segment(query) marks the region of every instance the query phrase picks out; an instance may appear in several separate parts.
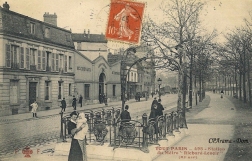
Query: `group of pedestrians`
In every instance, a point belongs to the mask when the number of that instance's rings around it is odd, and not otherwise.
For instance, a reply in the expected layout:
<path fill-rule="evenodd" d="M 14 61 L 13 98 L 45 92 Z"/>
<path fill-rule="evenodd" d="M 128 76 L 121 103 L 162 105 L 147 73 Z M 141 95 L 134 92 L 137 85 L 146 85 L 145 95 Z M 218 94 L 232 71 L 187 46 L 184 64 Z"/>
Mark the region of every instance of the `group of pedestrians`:
<path fill-rule="evenodd" d="M 162 104 L 161 103 L 161 99 L 156 100 L 156 98 L 154 98 L 154 99 L 151 106 L 151 111 L 149 116 L 149 120 L 150 119 L 153 121 L 155 121 L 154 127 L 155 131 L 154 133 L 156 134 L 160 132 L 159 131 L 157 125 L 156 118 L 163 115 L 163 112 L 164 108 Z"/>
<path fill-rule="evenodd" d="M 156 98 L 154 98 L 154 99 L 151 106 L 151 110 L 150 114 L 149 119 L 154 119 L 159 116 L 162 116 L 163 114 L 164 107 L 163 106 L 161 103 L 161 99 L 156 100 Z"/>
<path fill-rule="evenodd" d="M 62 107 L 61 112 L 65 112 L 66 106 L 66 102 L 64 97 L 61 102 L 61 107 L 60 105 L 61 109 Z M 73 97 L 72 102 L 73 111 L 74 109 L 76 112 L 77 103 L 77 99 L 74 95 Z M 82 107 L 83 98 L 82 95 L 80 95 L 79 100 L 80 107 Z"/>

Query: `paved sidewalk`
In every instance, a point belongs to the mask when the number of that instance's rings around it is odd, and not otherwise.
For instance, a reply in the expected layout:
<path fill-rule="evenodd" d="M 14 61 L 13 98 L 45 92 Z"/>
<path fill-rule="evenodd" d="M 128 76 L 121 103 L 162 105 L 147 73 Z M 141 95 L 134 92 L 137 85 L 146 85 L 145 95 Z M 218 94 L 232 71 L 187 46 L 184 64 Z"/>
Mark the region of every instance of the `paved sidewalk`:
<path fill-rule="evenodd" d="M 168 161 L 183 160 L 188 161 L 192 160 L 203 161 L 223 161 L 230 145 L 229 141 L 234 142 L 233 138 L 234 130 L 234 125 L 230 124 L 230 121 L 236 119 L 235 115 L 236 111 L 235 107 L 232 102 L 225 97 L 222 100 L 217 94 L 207 93 L 207 94 L 211 99 L 210 104 L 204 109 L 199 112 L 197 109 L 200 110 L 201 106 L 195 107 L 190 113 L 194 113 L 194 115 L 190 114 L 190 116 L 188 119 L 188 127 L 189 135 L 173 147 L 185 147 L 186 150 L 181 150 L 178 154 L 174 155 L 163 155 L 158 158 L 157 161 Z"/>

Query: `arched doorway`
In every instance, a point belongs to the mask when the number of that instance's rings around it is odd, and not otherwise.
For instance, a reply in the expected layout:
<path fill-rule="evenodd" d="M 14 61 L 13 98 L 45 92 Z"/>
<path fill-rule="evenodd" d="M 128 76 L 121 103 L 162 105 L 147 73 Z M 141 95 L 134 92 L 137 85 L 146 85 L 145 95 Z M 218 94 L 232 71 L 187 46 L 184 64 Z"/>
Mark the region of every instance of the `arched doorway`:
<path fill-rule="evenodd" d="M 105 94 L 105 85 L 106 77 L 104 73 L 101 73 L 99 77 L 99 97 L 98 95 L 100 103 L 103 103 L 103 100 L 101 100 L 103 95 Z"/>

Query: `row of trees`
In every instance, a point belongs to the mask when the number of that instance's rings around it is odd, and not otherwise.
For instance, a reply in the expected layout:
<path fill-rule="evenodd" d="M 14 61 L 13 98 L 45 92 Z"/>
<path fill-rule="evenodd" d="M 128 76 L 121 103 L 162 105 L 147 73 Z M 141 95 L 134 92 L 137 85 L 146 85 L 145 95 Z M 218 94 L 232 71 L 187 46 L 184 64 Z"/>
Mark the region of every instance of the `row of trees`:
<path fill-rule="evenodd" d="M 160 23 L 154 22 L 151 18 L 147 18 L 142 30 L 142 40 L 151 46 L 154 51 L 152 57 L 155 59 L 155 67 L 178 72 L 178 99 L 177 108 L 184 110 L 186 100 L 187 82 L 189 82 L 189 106 L 192 107 L 193 86 L 195 92 L 200 91 L 200 102 L 203 99 L 205 82 L 207 82 L 211 76 L 212 70 L 211 66 L 215 60 L 212 55 L 217 50 L 217 45 L 212 42 L 217 35 L 215 31 L 209 34 L 208 34 L 202 29 L 199 15 L 206 3 L 194 0 L 171 0 L 167 2 L 163 1 L 160 7 L 164 14 L 163 21 Z"/>
<path fill-rule="evenodd" d="M 250 20 L 244 19 L 244 25 L 236 28 L 228 33 L 225 37 L 227 42 L 219 47 L 219 59 L 220 59 L 219 63 L 220 67 L 218 73 L 223 76 L 225 87 L 226 87 L 228 83 L 230 88 L 232 85 L 232 93 L 237 95 L 239 99 L 245 103 L 249 102 L 250 106 L 252 105 L 251 86 L 251 77 L 250 72 L 251 68 L 252 44 L 252 24 Z M 250 15 L 250 16 L 252 20 L 252 15 Z"/>

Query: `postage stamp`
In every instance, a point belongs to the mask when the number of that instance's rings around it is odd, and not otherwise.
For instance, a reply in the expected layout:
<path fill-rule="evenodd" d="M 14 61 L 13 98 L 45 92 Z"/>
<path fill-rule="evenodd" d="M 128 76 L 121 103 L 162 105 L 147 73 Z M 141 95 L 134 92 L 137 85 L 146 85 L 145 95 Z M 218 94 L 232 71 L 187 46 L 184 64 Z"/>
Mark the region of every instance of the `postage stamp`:
<path fill-rule="evenodd" d="M 106 37 L 107 39 L 119 41 L 129 43 L 138 44 L 140 39 L 141 31 L 143 16 L 145 5 L 145 3 L 135 2 L 136 1 L 122 0 L 111 0 L 110 9 L 106 31 Z"/>

